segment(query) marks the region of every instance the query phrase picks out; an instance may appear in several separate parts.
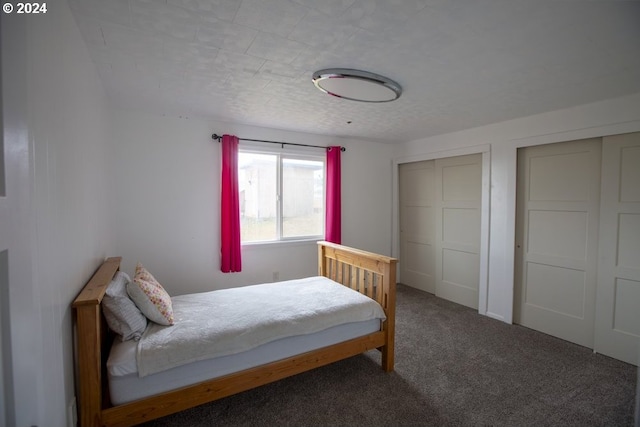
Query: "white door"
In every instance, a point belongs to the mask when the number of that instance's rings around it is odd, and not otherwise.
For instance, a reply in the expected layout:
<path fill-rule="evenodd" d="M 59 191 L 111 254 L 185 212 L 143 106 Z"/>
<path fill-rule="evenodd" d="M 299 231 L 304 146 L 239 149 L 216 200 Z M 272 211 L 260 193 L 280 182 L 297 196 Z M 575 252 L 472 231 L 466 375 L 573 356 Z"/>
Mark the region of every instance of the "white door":
<path fill-rule="evenodd" d="M 5 367 L 10 365 L 9 355 L 11 350 L 9 324 L 8 320 L 9 312 L 9 275 L 8 266 L 9 214 L 8 203 L 6 195 L 4 142 L 5 136 L 3 114 L 3 103 L 2 88 L 0 92 L 0 347 L 0 425 L 9 425 L 14 422 L 13 417 L 8 416 L 11 404 L 9 400 L 12 396 L 9 386 L 12 379 L 10 371 Z M 1 75 L 3 70 L 0 66 L 0 84 L 4 83 Z M 2 44 L 2 32 L 0 32 L 0 47 Z"/>
<path fill-rule="evenodd" d="M 436 188 L 436 260 L 436 296 L 473 308 L 478 309 L 478 294 L 479 280 L 482 177 L 482 154 L 475 154 L 435 160 Z"/>
<path fill-rule="evenodd" d="M 599 212 L 601 140 L 592 139 L 518 149 L 515 286 L 514 321 L 525 326 L 593 349 L 595 294 L 596 286 Z"/>
<path fill-rule="evenodd" d="M 434 177 L 434 160 L 401 164 L 399 170 L 400 260 L 400 279 L 402 283 L 435 294 L 434 275 L 434 250 L 433 243 L 435 223 L 435 212 L 433 207 L 435 182 Z"/>
<path fill-rule="evenodd" d="M 635 365 L 639 365 L 640 319 L 640 133 L 604 137 L 602 159 L 602 198 L 600 234 L 599 242 L 600 246 L 599 256 L 596 313 L 595 351 L 599 352 Z"/>
<path fill-rule="evenodd" d="M 38 382 L 39 371 L 34 368 L 41 343 L 36 338 L 41 335 L 30 335 L 23 332 L 34 330 L 39 321 L 34 303 L 32 272 L 31 231 L 33 226 L 31 204 L 31 169 L 28 132 L 27 87 L 26 79 L 27 73 L 26 20 L 2 13 L 0 29 L 1 63 L 0 80 L 2 84 L 0 96 L 0 130 L 2 134 L 0 148 L 4 150 L 0 160 L 3 164 L 0 171 L 0 340 L 2 347 L 2 356 L 0 370 L 2 374 L 0 387 L 3 399 L 0 405 L 0 425 L 13 425 L 24 426 L 37 425 L 40 412 Z"/>

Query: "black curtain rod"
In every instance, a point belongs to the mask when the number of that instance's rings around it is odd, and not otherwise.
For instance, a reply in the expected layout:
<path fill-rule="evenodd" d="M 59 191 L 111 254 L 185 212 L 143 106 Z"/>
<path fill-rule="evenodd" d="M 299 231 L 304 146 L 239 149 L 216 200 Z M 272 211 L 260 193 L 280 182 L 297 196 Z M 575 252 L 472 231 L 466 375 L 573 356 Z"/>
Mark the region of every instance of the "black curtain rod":
<path fill-rule="evenodd" d="M 283 146 L 288 145 L 308 147 L 327 149 L 328 147 L 324 146 L 312 145 L 296 143 L 284 142 L 264 140 L 255 139 L 239 138 L 239 140 L 256 142 L 260 142 L 278 144 Z M 212 135 L 212 139 L 217 140 L 219 143 L 223 137 L 215 133 Z M 346 151 L 346 147 L 339 147 L 342 152 Z"/>

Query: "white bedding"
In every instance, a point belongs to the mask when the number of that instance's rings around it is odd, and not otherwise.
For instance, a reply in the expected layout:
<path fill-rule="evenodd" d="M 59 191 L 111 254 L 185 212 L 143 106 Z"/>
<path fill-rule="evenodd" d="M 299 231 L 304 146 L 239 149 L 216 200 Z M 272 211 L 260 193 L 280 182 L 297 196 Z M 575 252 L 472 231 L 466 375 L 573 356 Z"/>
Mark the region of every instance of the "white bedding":
<path fill-rule="evenodd" d="M 346 323 L 366 321 L 374 319 L 386 319 L 383 310 L 374 300 L 322 276 L 309 278 L 172 297 L 175 322 L 174 326 L 149 325 L 137 347 L 138 376 L 142 377 L 193 362 L 239 353 L 282 338 L 313 333 Z"/>

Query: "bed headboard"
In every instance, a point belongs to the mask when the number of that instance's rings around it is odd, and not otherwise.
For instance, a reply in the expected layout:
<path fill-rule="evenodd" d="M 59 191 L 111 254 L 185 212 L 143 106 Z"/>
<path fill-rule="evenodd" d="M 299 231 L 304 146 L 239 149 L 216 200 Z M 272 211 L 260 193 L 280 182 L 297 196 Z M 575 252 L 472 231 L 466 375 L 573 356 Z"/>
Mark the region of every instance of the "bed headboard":
<path fill-rule="evenodd" d="M 91 278 L 71 305 L 75 309 L 77 354 L 76 362 L 78 377 L 77 385 L 78 389 L 79 426 L 94 426 L 101 425 L 100 414 L 103 407 L 107 406 L 108 393 L 106 393 L 106 360 L 110 346 L 108 341 L 109 333 L 100 305 L 107 288 L 114 276 L 120 267 L 121 257 L 113 257 L 105 260 Z"/>

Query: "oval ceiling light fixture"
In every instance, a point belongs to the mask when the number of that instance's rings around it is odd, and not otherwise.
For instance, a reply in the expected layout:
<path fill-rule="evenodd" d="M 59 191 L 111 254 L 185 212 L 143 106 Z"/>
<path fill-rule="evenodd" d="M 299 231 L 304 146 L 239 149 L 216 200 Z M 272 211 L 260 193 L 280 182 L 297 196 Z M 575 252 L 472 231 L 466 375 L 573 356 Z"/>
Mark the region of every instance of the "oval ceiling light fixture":
<path fill-rule="evenodd" d="M 315 86 L 320 90 L 330 95 L 341 98 L 355 101 L 366 102 L 387 102 L 395 100 L 399 98 L 402 92 L 401 86 L 393 80 L 377 74 L 360 70 L 340 68 L 331 68 L 317 71 L 313 73 L 312 80 Z"/>

